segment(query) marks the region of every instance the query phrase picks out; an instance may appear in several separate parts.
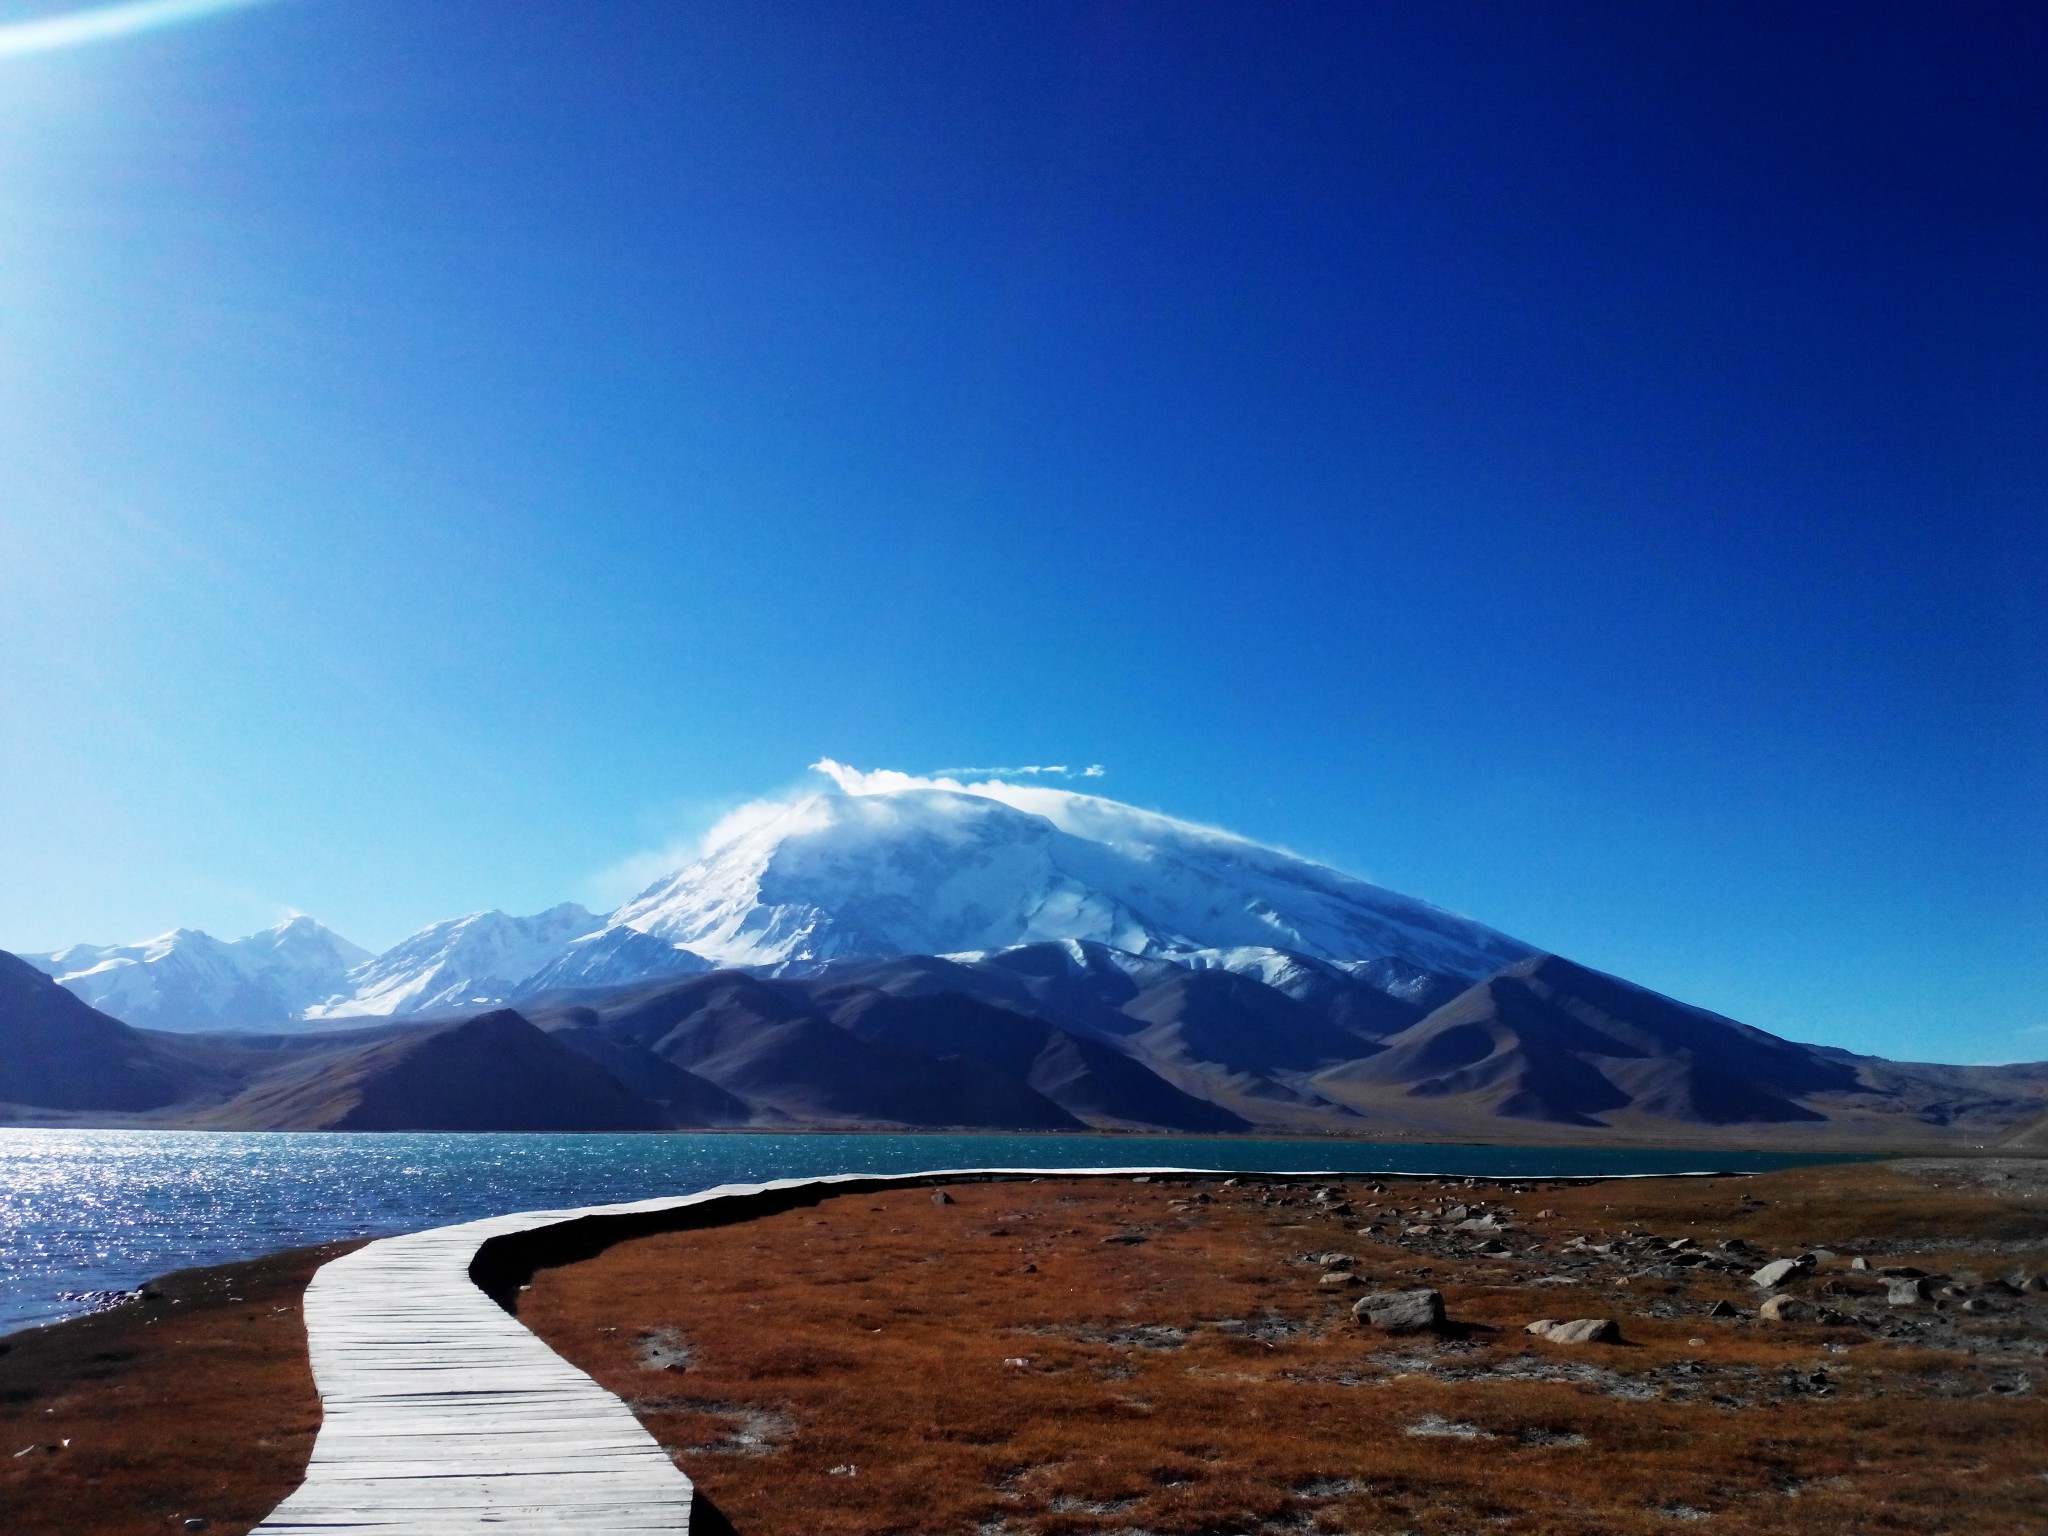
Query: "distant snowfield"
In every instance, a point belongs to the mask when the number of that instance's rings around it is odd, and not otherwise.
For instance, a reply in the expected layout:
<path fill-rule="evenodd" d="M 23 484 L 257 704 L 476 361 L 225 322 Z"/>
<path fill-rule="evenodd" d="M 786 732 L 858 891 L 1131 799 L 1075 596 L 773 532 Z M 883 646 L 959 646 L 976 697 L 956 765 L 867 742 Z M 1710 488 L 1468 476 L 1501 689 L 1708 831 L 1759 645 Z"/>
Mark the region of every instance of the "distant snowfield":
<path fill-rule="evenodd" d="M 375 957 L 305 916 L 232 943 L 186 928 L 143 943 L 24 956 L 89 1003 L 133 1025 L 180 1030 L 273 1029 L 353 1017 L 402 1017 L 494 1006 L 561 989 L 612 985 L 728 967 L 802 971 L 847 956 L 983 952 L 1048 941 L 1093 943 L 1133 955 L 1245 972 L 1275 984 L 1300 957 L 1341 966 L 1395 995 L 1437 979 L 1469 983 L 1534 952 L 1530 946 L 1472 921 L 1272 847 L 1106 799 L 1038 785 L 968 784 L 854 770 L 824 761 L 835 788 L 751 813 L 696 862 L 661 879 L 606 917 L 569 902 L 530 917 L 483 911 L 433 924 Z"/>

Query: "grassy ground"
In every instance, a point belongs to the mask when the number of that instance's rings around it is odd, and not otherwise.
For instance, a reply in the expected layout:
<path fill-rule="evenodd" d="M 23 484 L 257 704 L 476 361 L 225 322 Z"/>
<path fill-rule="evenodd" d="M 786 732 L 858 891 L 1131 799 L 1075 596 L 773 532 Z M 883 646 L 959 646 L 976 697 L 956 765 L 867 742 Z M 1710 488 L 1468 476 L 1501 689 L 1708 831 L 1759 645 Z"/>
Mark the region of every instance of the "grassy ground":
<path fill-rule="evenodd" d="M 206 1519 L 209 1530 L 235 1536 L 266 1515 L 301 1480 L 321 1414 L 306 1357 L 299 1298 L 315 1267 L 348 1248 L 333 1246 L 278 1254 L 255 1262 L 179 1273 L 152 1284 L 153 1296 L 98 1315 L 15 1334 L 0 1342 L 0 1530 L 13 1536 L 111 1536 L 115 1533 L 183 1531 L 185 1519 Z"/>
<path fill-rule="evenodd" d="M 2014 1265 L 2048 1268 L 2048 1162 L 1833 1166 L 1734 1182 L 1641 1181 L 1574 1187 L 1356 1180 L 1319 1201 L 1311 1187 L 1256 1180 L 1230 1187 L 1071 1180 L 955 1186 L 943 1205 L 927 1189 L 845 1197 L 758 1221 L 624 1244 L 591 1262 L 542 1273 L 522 1299 L 521 1318 L 625 1398 L 746 1536 L 1261 1532 L 2048 1531 L 2048 1295 L 1983 1285 Z M 297 1299 L 329 1247 L 165 1278 L 153 1299 L 0 1341 L 0 1530 L 14 1536 L 180 1531 L 194 1517 L 216 1532 L 243 1532 L 299 1482 L 318 1420 Z M 1381 1336 L 1352 1320 L 1349 1303 L 1368 1287 L 1438 1287 L 1452 1325 L 1435 1335 Z M 1792 1291 L 1835 1314 L 1829 1323 L 1764 1324 L 1747 1273 L 1774 1253 L 1833 1249 Z M 1854 1254 L 1960 1281 L 1955 1294 L 1895 1310 Z M 1566 1348 L 1529 1338 L 1528 1319 L 1615 1317 L 1624 1343 Z M 1458 1205 L 1507 1221 L 1495 1235 L 1456 1231 Z M 1682 1237 L 1704 1261 L 1673 1263 L 1667 1244 Z"/>
<path fill-rule="evenodd" d="M 850 1536 L 854 1533 L 1367 1532 L 1812 1532 L 2048 1531 L 2048 1296 L 1971 1284 L 2048 1256 L 2048 1185 L 2034 1163 L 1905 1170 L 1867 1165 L 1810 1169 L 1752 1180 L 1627 1182 L 1574 1188 L 1354 1181 L 1318 1202 L 1308 1186 L 1067 1180 L 955 1186 L 943 1205 L 926 1189 L 847 1197 L 734 1227 L 646 1239 L 535 1278 L 520 1317 L 628 1402 L 745 1536 Z M 1833 1316 L 1833 1322 L 1763 1323 L 1748 1274 L 1768 1256 L 1825 1246 L 1836 1251 L 1790 1289 Z M 1452 1325 L 1435 1335 L 1383 1336 L 1354 1321 L 1349 1306 L 1367 1288 L 1440 1288 Z M 1883 1281 L 1848 1266 L 1853 1253 L 1951 1276 L 1958 1291 L 1913 1309 L 1886 1306 Z M 1614 1317 L 1624 1343 L 1569 1347 L 1530 1338 L 1523 1325 L 1537 1318 Z M 1483 1207 L 1510 1225 L 1497 1235 L 1453 1231 Z M 1672 1263 L 1669 1243 L 1682 1237 L 1704 1261 Z"/>

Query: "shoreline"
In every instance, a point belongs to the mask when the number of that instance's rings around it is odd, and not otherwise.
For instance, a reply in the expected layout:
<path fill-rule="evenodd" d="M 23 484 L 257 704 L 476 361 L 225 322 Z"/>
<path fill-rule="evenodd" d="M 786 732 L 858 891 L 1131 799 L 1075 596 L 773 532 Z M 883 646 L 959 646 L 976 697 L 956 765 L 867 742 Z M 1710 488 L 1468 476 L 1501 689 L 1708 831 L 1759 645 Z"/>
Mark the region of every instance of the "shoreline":
<path fill-rule="evenodd" d="M 268 1299 L 277 1310 L 263 1315 L 270 1318 L 285 1317 L 296 1323 L 299 1308 L 293 1304 L 315 1264 L 357 1245 L 330 1245 L 315 1249 L 290 1249 L 237 1264 L 173 1271 L 161 1276 L 148 1287 L 163 1294 L 147 1307 L 138 1303 L 23 1329 L 0 1340 L 0 1430 L 14 1430 L 35 1414 L 31 1411 L 52 1402 L 51 1389 L 61 1387 L 57 1399 L 74 1399 L 66 1414 L 83 1413 L 88 1420 L 107 1406 L 104 1400 L 94 1409 L 95 1392 L 103 1399 L 123 1374 L 148 1368 L 132 1355 L 119 1359 L 92 1359 L 96 1356 L 122 1356 L 124 1351 L 134 1349 L 136 1337 L 155 1344 L 145 1334 L 176 1315 L 163 1302 L 176 1293 L 189 1305 L 213 1292 L 211 1309 L 178 1310 L 189 1323 L 211 1318 L 219 1324 L 214 1333 L 249 1327 L 254 1318 L 243 1319 L 261 1271 L 299 1264 L 297 1289 Z M 1403 1172 L 1378 1180 L 1387 1186 L 1387 1194 L 1372 1196 L 1376 1202 L 1390 1199 L 1405 1201 L 1425 1194 L 1425 1186 L 1434 1186 L 1440 1199 L 1450 1191 L 1460 1191 L 1460 1198 L 1492 1203 L 1520 1192 L 1524 1200 L 1551 1192 L 1557 1201 L 1598 1200 L 1597 1186 L 1613 1185 L 1617 1196 L 1630 1191 L 1626 1199 L 1607 1202 L 1604 1208 L 1635 1207 L 1645 1201 L 1664 1206 L 1673 1201 L 1690 1204 L 1726 1187 L 1732 1200 L 1735 1190 L 1763 1189 L 1771 1206 L 1781 1203 L 1770 1191 L 1777 1186 L 1830 1181 L 1827 1170 L 1798 1169 L 1775 1176 L 1764 1175 L 1762 1185 L 1741 1177 L 1724 1186 L 1711 1179 L 1655 1174 L 1624 1178 L 1550 1179 L 1508 1175 L 1493 1179 L 1463 1174 L 1445 1177 Z M 783 1213 L 752 1216 L 737 1214 L 692 1231 L 675 1231 L 666 1236 L 606 1241 L 596 1246 L 595 1266 L 611 1262 L 608 1257 L 632 1246 L 665 1241 L 756 1241 L 772 1223 L 806 1220 L 820 1208 L 815 1201 L 798 1201 Z M 908 1188 L 897 1188 L 893 1196 L 848 1194 L 848 1199 L 902 1198 L 915 1194 L 914 1210 L 933 1211 L 937 1208 L 924 1203 L 921 1191 L 926 1183 L 937 1182 L 960 1189 L 955 1199 L 965 1206 L 978 1187 L 1011 1202 L 1033 1189 L 1066 1181 L 1066 1170 L 1051 1169 L 1033 1173 L 970 1173 L 909 1181 Z M 25 1515 L 37 1506 L 8 1497 L 9 1509 L 24 1511 L 25 1522 L 10 1523 L 10 1530 L 59 1536 L 64 1533 L 135 1528 L 133 1523 L 99 1522 L 97 1508 L 88 1508 L 84 1519 L 77 1501 L 39 1507 L 56 1509 L 47 1525 Z M 1163 1170 L 1154 1175 L 1096 1176 L 1105 1188 L 1114 1186 L 1129 1194 L 1142 1193 L 1147 1199 L 1188 1193 L 1191 1186 L 1219 1193 L 1223 1172 L 1177 1174 Z M 1947 1209 L 1957 1200 L 1975 1199 L 1986 1189 L 1999 1193 L 1970 1160 L 1950 1159 L 1929 1166 L 1959 1194 L 1944 1197 L 1935 1219 L 1953 1224 L 1954 1210 Z M 1245 1183 L 1268 1186 L 1267 1195 L 1286 1204 L 1297 1204 L 1303 1188 L 1329 1176 L 1308 1171 L 1294 1176 L 1254 1172 L 1237 1176 Z M 0 1498 L 7 1497 L 12 1476 L 31 1470 L 40 1476 L 60 1467 L 76 1469 L 81 1460 L 66 1461 L 73 1447 L 27 1459 L 26 1469 L 15 1459 L 0 1458 Z M 535 1289 L 594 1272 L 593 1264 L 565 1261 L 582 1255 L 559 1256 L 536 1267 Z M 23 1382 L 24 1370 L 38 1353 L 48 1361 L 67 1354 L 74 1377 L 68 1382 Z M 246 1528 L 265 1512 L 253 1507 L 261 1498 L 245 1493 L 242 1504 L 247 1519 L 240 1525 L 222 1513 L 200 1513 L 215 1522 L 214 1528 L 230 1533 Z M 259 1401 L 250 1391 L 251 1381 L 230 1368 L 226 1379 L 236 1403 L 246 1412 Z M 304 1336 L 301 1330 L 295 1340 L 270 1338 L 273 1357 L 282 1343 L 284 1356 L 296 1351 L 297 1371 L 305 1372 Z M 2028 1189 L 2040 1181 L 2038 1160 L 2012 1160 Z M 175 1443 L 191 1413 L 179 1413 L 177 1424 L 158 1426 L 155 1437 Z M 790 1267 L 797 1249 L 789 1249 L 784 1259 L 768 1265 L 770 1277 L 780 1281 L 784 1267 Z M 161 1493 L 152 1507 L 162 1519 L 177 1514 L 165 1501 L 173 1496 Z M 2037 1221 L 2026 1230 L 2037 1233 L 2021 1244 L 2048 1253 L 2037 1231 L 2041 1224 Z M 290 1487 L 280 1487 L 274 1457 L 267 1490 L 282 1496 Z M 42 1394 L 25 1400 L 31 1412 L 24 1415 L 19 1394 L 25 1384 Z M 1968 1234 L 1959 1229 L 1959 1238 L 1932 1243 L 1931 1247 L 1948 1248 L 1961 1241 L 1968 1246 Z M 2039 1212 L 2038 1192 L 2025 1197 L 2024 1210 Z M 110 1497 L 95 1488 L 87 1503 L 96 1507 Z M 966 1250 L 956 1255 L 949 1247 L 945 1253 L 957 1263 L 968 1260 Z M 179 1450 L 171 1460 L 184 1464 L 193 1459 Z M 142 1442 L 152 1438 L 145 1424 L 137 1430 Z M 2023 1212 L 2007 1205 L 2003 1210 L 2016 1220 Z M 273 1374 L 281 1360 L 272 1357 L 265 1369 Z M 305 1432 L 310 1440 L 310 1424 L 318 1421 L 317 1404 Z M 1345 1175 L 1354 1185 L 1372 1176 Z M 128 1464 L 136 1461 L 131 1448 L 121 1458 Z M 91 1440 L 90 1435 L 74 1445 L 82 1451 Z M 0 1453 L 9 1453 L 21 1447 L 0 1445 Z M 532 1298 L 522 1298 L 522 1310 L 534 1304 Z M 93 1432 L 104 1440 L 105 1423 Z M 299 1473 L 293 1471 L 285 1481 L 295 1481 Z M 839 1199 L 828 1190 L 822 1199 Z M 2009 1237 L 1998 1245 L 2010 1249 Z M 755 1527 L 748 1526 L 748 1536 L 755 1536 Z M 763 1530 L 759 1536 L 774 1536 L 772 1531 Z M 1745 1196 L 1743 1205 L 1755 1203 Z M 267 1455 L 277 1447 L 264 1447 Z"/>
<path fill-rule="evenodd" d="M 1710 1134 L 1675 1136 L 1665 1127 L 1650 1135 L 1623 1128 L 1591 1133 L 1524 1120 L 1496 1134 L 1462 1128 L 1408 1131 L 1379 1127 L 1358 1132 L 1255 1128 L 1240 1132 L 1201 1132 L 1117 1126 L 1066 1130 L 1007 1129 L 987 1126 L 885 1126 L 872 1123 L 679 1127 L 623 1131 L 460 1130 L 428 1127 L 404 1130 L 252 1128 L 161 1121 L 146 1116 L 86 1115 L 21 1116 L 12 1106 L 0 1109 L 0 1131 L 108 1131 L 219 1136 L 317 1136 L 373 1140 L 408 1135 L 630 1138 L 634 1139 L 782 1137 L 1019 1139 L 1046 1140 L 1188 1141 L 1233 1145 L 1268 1142 L 1309 1145 L 1435 1146 L 1548 1152 L 1703 1153 L 1829 1161 L 1841 1158 L 1976 1157 L 2048 1159 L 2048 1143 L 2005 1144 L 1996 1139 L 1971 1141 L 1936 1133 L 1902 1138 L 1871 1137 L 1852 1133 L 1820 1142 L 1799 1132 L 1751 1137 L 1744 1146 Z"/>
<path fill-rule="evenodd" d="M 1644 1148 L 1569 1149 L 1468 1143 L 1332 1141 L 1324 1138 L 1156 1137 L 866 1132 L 860 1135 L 765 1132 L 573 1134 L 102 1132 L 57 1129 L 0 1132 L 0 1144 L 16 1149 L 22 1176 L 0 1194 L 0 1228 L 9 1230 L 0 1299 L 6 1332 L 79 1312 L 54 1301 L 56 1291 L 125 1290 L 173 1269 L 253 1258 L 285 1246 L 387 1235 L 518 1209 L 624 1200 L 655 1191 L 680 1194 L 720 1183 L 848 1170 L 880 1173 L 972 1164 L 1173 1162 L 1202 1166 L 1316 1168 L 1336 1173 L 1601 1177 L 1634 1172 L 1750 1171 L 1858 1159 L 1870 1154 Z"/>

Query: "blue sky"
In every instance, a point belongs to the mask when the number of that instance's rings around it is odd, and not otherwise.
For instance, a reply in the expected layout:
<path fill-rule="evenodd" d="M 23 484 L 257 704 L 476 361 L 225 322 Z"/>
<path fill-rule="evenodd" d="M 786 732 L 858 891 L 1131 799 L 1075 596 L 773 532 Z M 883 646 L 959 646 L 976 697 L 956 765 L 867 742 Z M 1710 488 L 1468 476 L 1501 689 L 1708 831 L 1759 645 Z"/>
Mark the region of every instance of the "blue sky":
<path fill-rule="evenodd" d="M 1792 1036 L 1924 1059 L 2048 1058 L 2048 95 L 2048 20 L 2016 5 L 747 4 L 278 0 L 74 47 L 0 56 L 0 946 L 122 941 L 183 924 L 235 935 L 303 909 L 371 947 L 454 912 L 617 898 L 620 875 L 828 755 L 869 768 L 1099 761 L 1102 793 L 1293 847 L 1591 963 Z M 75 7 L 11 4 L 0 21 L 49 19 Z"/>

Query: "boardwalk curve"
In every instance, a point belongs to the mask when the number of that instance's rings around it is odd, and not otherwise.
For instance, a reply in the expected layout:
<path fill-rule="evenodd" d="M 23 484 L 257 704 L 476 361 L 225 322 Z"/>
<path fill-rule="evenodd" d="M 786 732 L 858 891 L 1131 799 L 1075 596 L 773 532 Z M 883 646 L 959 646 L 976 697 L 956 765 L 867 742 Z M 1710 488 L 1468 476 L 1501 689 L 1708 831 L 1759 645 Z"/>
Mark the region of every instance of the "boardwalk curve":
<path fill-rule="evenodd" d="M 720 1186 L 691 1195 L 606 1206 L 511 1214 L 379 1240 L 320 1268 L 304 1295 L 305 1325 L 323 1417 L 303 1484 L 254 1529 L 269 1536 L 332 1536 L 336 1532 L 493 1533 L 688 1533 L 694 1486 L 621 1400 L 549 1349 L 478 1284 L 530 1267 L 645 1232 L 718 1222 L 856 1189 L 990 1177 L 1169 1175 L 1227 1176 L 1227 1170 L 1133 1168 L 944 1170 L 902 1175 L 847 1175 Z"/>
<path fill-rule="evenodd" d="M 988 1168 L 786 1179 L 616 1205 L 511 1214 L 375 1241 L 320 1268 L 304 1294 L 305 1325 L 323 1416 L 303 1484 L 253 1530 L 273 1536 L 332 1536 L 338 1532 L 475 1533 L 688 1533 L 695 1487 L 621 1400 L 555 1353 L 492 1297 L 510 1292 L 536 1267 L 589 1255 L 621 1239 L 695 1225 L 715 1225 L 854 1191 L 993 1178 L 1151 1176 L 1329 1179 L 1459 1177 L 1413 1171 L 1138 1168 Z M 1598 1182 L 1595 1176 L 1548 1176 L 1560 1182 Z"/>

